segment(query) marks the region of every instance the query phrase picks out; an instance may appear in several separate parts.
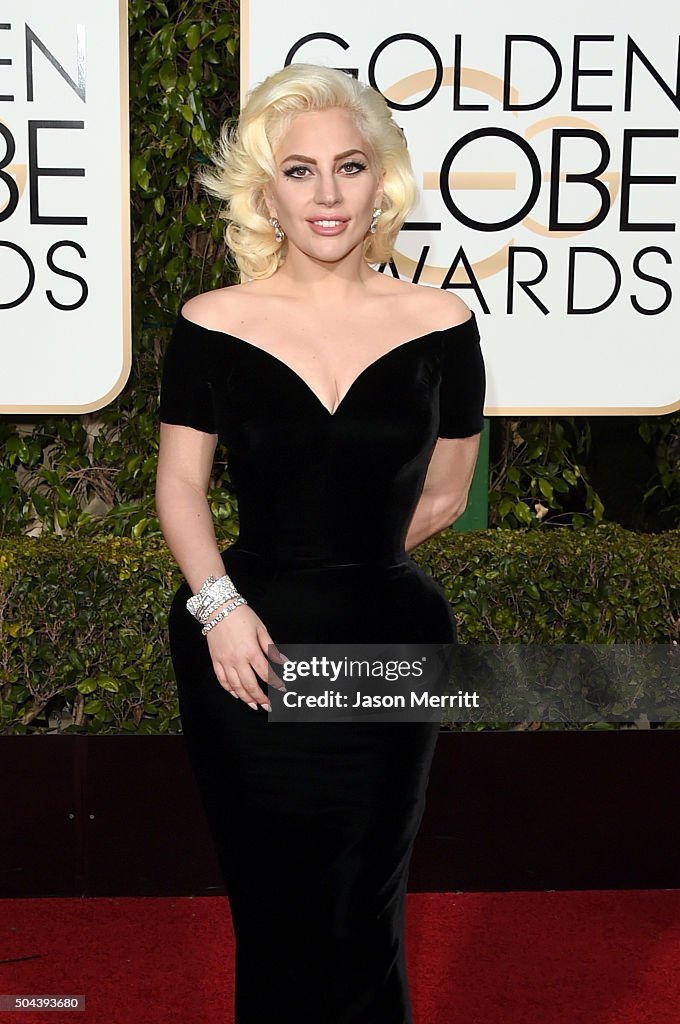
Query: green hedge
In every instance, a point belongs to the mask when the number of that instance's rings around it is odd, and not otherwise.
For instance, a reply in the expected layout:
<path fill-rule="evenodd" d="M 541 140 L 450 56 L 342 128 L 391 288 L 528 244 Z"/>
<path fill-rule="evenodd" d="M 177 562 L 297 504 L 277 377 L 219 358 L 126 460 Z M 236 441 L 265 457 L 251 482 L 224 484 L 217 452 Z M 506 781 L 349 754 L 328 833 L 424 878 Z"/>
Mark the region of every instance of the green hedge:
<path fill-rule="evenodd" d="M 167 613 L 172 595 L 182 578 L 164 542 L 155 538 L 67 538 L 0 538 L 0 733 L 6 735 L 58 731 L 96 733 L 173 733 L 181 731 L 176 690 L 167 640 Z M 414 551 L 413 558 L 443 585 L 459 620 L 459 640 L 464 643 L 677 643 L 680 632 L 680 531 L 641 536 L 607 523 L 591 529 L 542 531 L 494 530 L 465 534 L 446 530 Z M 469 724 L 461 728 L 483 728 L 484 723 Z"/>

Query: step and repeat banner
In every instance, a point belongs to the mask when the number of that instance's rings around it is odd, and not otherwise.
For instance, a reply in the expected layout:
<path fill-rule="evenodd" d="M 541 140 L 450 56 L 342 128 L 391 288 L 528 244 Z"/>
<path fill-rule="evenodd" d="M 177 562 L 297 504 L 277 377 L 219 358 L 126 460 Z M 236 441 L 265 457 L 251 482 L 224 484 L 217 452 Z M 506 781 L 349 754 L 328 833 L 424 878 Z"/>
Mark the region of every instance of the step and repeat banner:
<path fill-rule="evenodd" d="M 4 413 L 87 412 L 102 408 L 120 393 L 128 378 L 131 364 L 127 10 L 126 0 L 61 0 L 57 5 L 38 0 L 1 0 L 0 15 L 0 409 Z"/>
<path fill-rule="evenodd" d="M 486 414 L 661 414 L 680 408 L 680 249 L 677 226 L 680 210 L 680 8 L 655 0 L 645 3 L 577 0 L 558 8 L 539 0 L 460 5 L 394 0 L 388 5 L 346 0 L 343 4 L 241 0 L 241 95 L 279 67 L 295 62 L 316 63 L 342 69 L 381 91 L 406 135 L 421 198 L 398 239 L 393 265 L 383 271 L 421 284 L 454 289 L 478 315 L 489 376 Z"/>

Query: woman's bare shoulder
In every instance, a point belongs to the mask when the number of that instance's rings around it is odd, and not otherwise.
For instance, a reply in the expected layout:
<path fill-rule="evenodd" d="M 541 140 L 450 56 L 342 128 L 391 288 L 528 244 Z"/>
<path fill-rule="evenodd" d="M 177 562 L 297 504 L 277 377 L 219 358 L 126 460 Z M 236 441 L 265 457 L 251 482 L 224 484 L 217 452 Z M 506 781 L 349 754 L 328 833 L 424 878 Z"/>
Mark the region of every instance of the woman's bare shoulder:
<path fill-rule="evenodd" d="M 471 311 L 463 299 L 449 290 L 438 287 L 418 285 L 411 285 L 412 291 L 411 300 L 424 317 L 431 317 L 434 322 L 433 330 L 454 326 L 470 318 Z"/>
<path fill-rule="evenodd" d="M 401 299 L 408 313 L 421 322 L 432 323 L 432 330 L 444 329 L 463 322 L 471 317 L 471 311 L 465 302 L 455 293 L 442 288 L 417 284 L 393 278 L 386 278 L 383 286 L 386 294 Z"/>
<path fill-rule="evenodd" d="M 252 281 L 242 284 L 230 285 L 200 293 L 188 299 L 181 308 L 182 315 L 187 319 L 209 329 L 221 329 L 225 322 L 234 318 L 238 319 L 251 291 Z"/>

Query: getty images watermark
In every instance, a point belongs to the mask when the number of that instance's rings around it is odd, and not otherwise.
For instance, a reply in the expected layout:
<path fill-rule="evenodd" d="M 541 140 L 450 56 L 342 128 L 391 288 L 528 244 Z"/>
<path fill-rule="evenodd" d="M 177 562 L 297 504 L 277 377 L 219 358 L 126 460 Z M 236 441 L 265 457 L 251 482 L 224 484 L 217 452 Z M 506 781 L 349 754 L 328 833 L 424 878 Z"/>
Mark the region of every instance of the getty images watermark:
<path fill-rule="evenodd" d="M 436 721 L 513 723 L 525 720 L 572 723 L 635 721 L 642 716 L 653 722 L 680 722 L 680 648 L 675 644 L 544 645 L 530 644 L 473 645 L 451 644 L 288 644 L 281 642 L 277 645 L 288 660 L 284 666 L 270 661 L 266 690 L 272 709 L 268 716 L 270 723 L 289 721 Z"/>
<path fill-rule="evenodd" d="M 476 693 L 449 693 L 452 645 L 395 644 L 278 644 L 279 648 L 288 659 L 285 665 L 271 664 L 268 679 L 271 708 L 269 721 L 351 721 L 365 719 L 373 721 L 439 721 L 443 711 L 471 706 L 478 699 Z M 284 683 L 285 692 L 274 688 Z"/>

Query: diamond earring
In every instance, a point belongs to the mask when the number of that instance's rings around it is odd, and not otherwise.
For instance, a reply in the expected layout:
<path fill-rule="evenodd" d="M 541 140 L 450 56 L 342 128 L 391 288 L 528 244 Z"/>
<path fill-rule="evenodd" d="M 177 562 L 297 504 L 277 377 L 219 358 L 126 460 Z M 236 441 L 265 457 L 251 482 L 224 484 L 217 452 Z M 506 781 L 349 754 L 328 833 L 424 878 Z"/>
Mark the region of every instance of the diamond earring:
<path fill-rule="evenodd" d="M 381 216 L 383 211 L 379 208 L 375 208 L 373 211 L 372 220 L 369 229 L 369 233 L 375 234 L 377 229 L 377 225 L 379 217 Z"/>
<path fill-rule="evenodd" d="M 285 236 L 283 231 L 277 218 L 273 217 L 269 220 L 275 230 L 276 241 L 280 243 L 284 240 Z"/>

